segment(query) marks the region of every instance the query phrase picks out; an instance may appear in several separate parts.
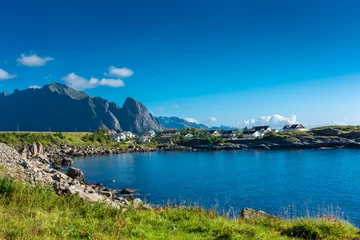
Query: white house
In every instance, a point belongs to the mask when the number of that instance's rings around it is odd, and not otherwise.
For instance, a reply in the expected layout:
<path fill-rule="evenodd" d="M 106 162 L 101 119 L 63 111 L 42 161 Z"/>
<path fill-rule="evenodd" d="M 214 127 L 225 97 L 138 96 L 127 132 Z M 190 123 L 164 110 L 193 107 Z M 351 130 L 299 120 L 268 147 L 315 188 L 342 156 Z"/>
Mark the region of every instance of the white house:
<path fill-rule="evenodd" d="M 264 136 L 264 132 L 257 131 L 254 129 L 251 129 L 243 131 L 243 138 L 246 139 L 251 139 L 262 138 Z"/>
<path fill-rule="evenodd" d="M 118 133 L 120 134 L 115 134 L 111 136 L 111 141 L 118 142 L 125 140 L 126 140 L 126 135 L 123 133 Z"/>
<path fill-rule="evenodd" d="M 195 137 L 191 134 L 189 133 L 184 136 L 186 138 L 191 138 Z"/>
<path fill-rule="evenodd" d="M 265 133 L 273 131 L 272 130 L 270 126 L 256 126 L 252 128 L 256 131 L 258 131 L 265 134 Z"/>
<path fill-rule="evenodd" d="M 126 137 L 126 139 L 131 139 L 136 137 L 136 135 L 129 131 L 128 131 L 124 132 L 124 133 Z"/>
<path fill-rule="evenodd" d="M 151 141 L 151 137 L 147 136 L 144 136 L 140 137 L 139 141 L 142 143 L 150 143 Z"/>
<path fill-rule="evenodd" d="M 285 125 L 283 128 L 283 132 L 301 131 L 302 131 L 306 130 L 304 126 L 301 124 L 288 124 L 290 125 Z"/>
<path fill-rule="evenodd" d="M 221 135 L 220 131 L 216 130 L 209 130 L 208 133 L 208 135 L 217 137 L 221 136 Z"/>

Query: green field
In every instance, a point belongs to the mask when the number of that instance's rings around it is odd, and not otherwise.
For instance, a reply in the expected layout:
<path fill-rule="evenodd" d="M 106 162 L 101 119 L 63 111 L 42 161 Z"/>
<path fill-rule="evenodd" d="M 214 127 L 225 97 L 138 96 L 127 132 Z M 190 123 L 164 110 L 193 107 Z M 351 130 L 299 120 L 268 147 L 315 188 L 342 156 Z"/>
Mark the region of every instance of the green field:
<path fill-rule="evenodd" d="M 291 220 L 271 219 L 261 219 L 252 221 L 238 220 L 231 220 L 223 216 L 219 216 L 213 211 L 196 208 L 174 208 L 166 207 L 147 210 L 137 210 L 130 207 L 124 212 L 109 207 L 103 204 L 90 204 L 75 196 L 58 196 L 50 189 L 39 187 L 35 187 L 6 178 L 0 176 L 0 239 L 7 239 L 292 239 L 296 237 L 302 239 L 360 239 L 359 230 L 350 224 L 339 220 L 326 218 L 316 219 L 299 219 Z"/>

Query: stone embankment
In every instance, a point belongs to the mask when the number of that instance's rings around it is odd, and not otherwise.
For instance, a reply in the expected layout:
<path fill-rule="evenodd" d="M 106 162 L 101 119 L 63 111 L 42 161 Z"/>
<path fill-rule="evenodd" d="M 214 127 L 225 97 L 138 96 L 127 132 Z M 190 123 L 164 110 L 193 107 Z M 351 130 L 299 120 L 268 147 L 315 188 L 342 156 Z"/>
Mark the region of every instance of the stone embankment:
<path fill-rule="evenodd" d="M 124 209 L 132 204 L 136 207 L 140 207 L 149 208 L 150 206 L 142 203 L 141 199 L 135 199 L 131 196 L 126 198 L 117 194 L 117 190 L 108 189 L 98 185 L 87 183 L 83 174 L 80 169 L 73 168 L 69 168 L 66 174 L 58 171 L 50 166 L 52 162 L 50 157 L 44 149 L 42 145 L 38 143 L 34 143 L 29 147 L 24 147 L 20 149 L 20 153 L 13 148 L 6 145 L 7 144 L 0 143 L 0 174 L 4 176 L 9 176 L 20 181 L 27 182 L 33 185 L 51 186 L 58 194 L 67 194 L 76 195 L 91 202 L 103 202 L 120 209 Z M 72 163 L 70 159 L 65 159 L 65 163 Z"/>

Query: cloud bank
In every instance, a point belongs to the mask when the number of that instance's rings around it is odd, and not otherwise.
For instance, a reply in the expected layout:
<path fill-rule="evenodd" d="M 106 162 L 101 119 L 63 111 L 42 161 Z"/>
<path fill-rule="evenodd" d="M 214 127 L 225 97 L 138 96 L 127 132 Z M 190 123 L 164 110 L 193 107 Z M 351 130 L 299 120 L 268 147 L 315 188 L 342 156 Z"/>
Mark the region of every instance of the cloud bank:
<path fill-rule="evenodd" d="M 20 58 L 17 59 L 18 64 L 20 65 L 32 67 L 39 67 L 44 66 L 47 62 L 52 61 L 55 59 L 53 58 L 48 56 L 43 58 L 38 56 L 39 55 L 33 54 L 31 55 L 21 54 Z"/>
<path fill-rule="evenodd" d="M 6 71 L 2 69 L 0 69 L 0 80 L 5 80 L 12 79 L 17 77 L 18 76 L 14 74 L 10 74 Z"/>
<path fill-rule="evenodd" d="M 131 69 L 125 68 L 117 68 L 113 66 L 110 66 L 107 73 L 104 73 L 105 76 L 110 76 L 117 77 L 121 78 L 128 77 L 132 76 L 134 73 Z"/>
<path fill-rule="evenodd" d="M 293 124 L 298 123 L 296 119 L 296 115 L 293 115 L 289 117 L 285 117 L 279 114 L 275 114 L 271 116 L 263 116 L 257 119 L 258 120 L 253 119 L 247 120 L 242 123 L 238 123 L 238 126 L 241 127 L 250 127 L 255 126 L 268 125 L 273 128 L 282 128 L 284 125 L 289 124 Z"/>
<path fill-rule="evenodd" d="M 186 121 L 192 123 L 197 123 L 198 125 L 199 121 L 193 118 L 185 118 Z"/>
<path fill-rule="evenodd" d="M 96 78 L 90 78 L 90 80 L 88 80 L 74 73 L 71 73 L 61 79 L 69 86 L 77 90 L 83 90 L 95 88 L 99 86 L 116 87 L 124 87 L 125 85 L 124 81 L 120 79 L 108 79 L 104 78 L 100 80 Z"/>

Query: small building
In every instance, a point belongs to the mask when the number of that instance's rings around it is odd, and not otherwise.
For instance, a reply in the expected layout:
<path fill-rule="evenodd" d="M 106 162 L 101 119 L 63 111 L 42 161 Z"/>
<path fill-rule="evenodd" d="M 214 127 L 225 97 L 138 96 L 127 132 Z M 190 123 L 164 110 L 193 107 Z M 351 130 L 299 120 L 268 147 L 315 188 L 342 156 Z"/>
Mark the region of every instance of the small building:
<path fill-rule="evenodd" d="M 178 131 L 178 129 L 176 128 L 166 128 L 166 129 L 162 131 L 162 136 L 174 136 Z"/>
<path fill-rule="evenodd" d="M 114 130 L 108 130 L 108 135 L 115 135 L 117 132 Z"/>
<path fill-rule="evenodd" d="M 115 134 L 111 136 L 111 141 L 116 142 L 120 142 L 126 140 L 126 135 L 123 133 L 117 133 L 119 134 Z"/>
<path fill-rule="evenodd" d="M 144 143 L 150 143 L 151 141 L 151 137 L 149 136 L 142 136 L 141 138 L 140 136 L 139 142 Z"/>
<path fill-rule="evenodd" d="M 129 131 L 124 131 L 126 132 L 122 132 L 125 134 L 126 138 L 127 139 L 131 139 L 136 137 L 136 135 Z"/>
<path fill-rule="evenodd" d="M 305 127 L 301 124 L 288 124 L 290 125 L 285 125 L 282 130 L 283 130 L 283 132 L 301 131 L 304 131 L 305 129 Z"/>
<path fill-rule="evenodd" d="M 188 138 L 192 138 L 195 137 L 191 134 L 189 133 L 184 136 L 184 137 L 190 139 Z"/>
<path fill-rule="evenodd" d="M 246 139 L 253 139 L 262 138 L 264 135 L 264 133 L 259 131 L 256 131 L 253 127 L 252 129 L 246 130 L 243 131 L 243 138 Z"/>
<path fill-rule="evenodd" d="M 238 131 L 236 130 L 222 130 L 221 132 L 221 136 L 222 138 L 233 139 L 237 139 L 238 133 Z"/>
<path fill-rule="evenodd" d="M 221 135 L 221 133 L 217 130 L 209 130 L 208 133 L 208 135 L 216 137 L 220 137 Z"/>
<path fill-rule="evenodd" d="M 256 126 L 252 128 L 256 131 L 263 132 L 264 134 L 268 132 L 271 132 L 272 130 L 270 126 Z"/>

